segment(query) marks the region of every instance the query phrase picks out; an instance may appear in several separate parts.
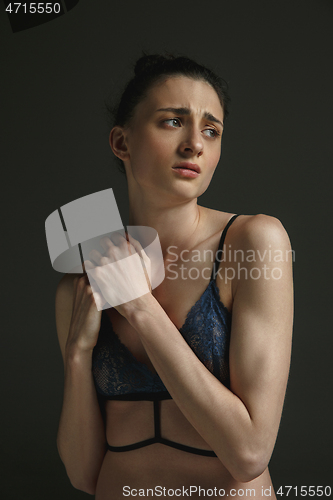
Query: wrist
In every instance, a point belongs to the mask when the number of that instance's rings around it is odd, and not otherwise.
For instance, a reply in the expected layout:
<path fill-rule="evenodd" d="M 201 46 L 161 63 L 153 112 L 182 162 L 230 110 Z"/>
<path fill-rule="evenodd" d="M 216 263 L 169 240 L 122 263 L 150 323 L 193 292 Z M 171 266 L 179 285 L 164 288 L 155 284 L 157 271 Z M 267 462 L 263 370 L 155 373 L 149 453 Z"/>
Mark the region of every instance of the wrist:
<path fill-rule="evenodd" d="M 124 305 L 126 319 L 131 325 L 135 329 L 144 319 L 148 315 L 153 315 L 157 308 L 161 308 L 161 306 L 153 295 L 150 293 L 146 294 L 138 299 L 129 302 Z"/>
<path fill-rule="evenodd" d="M 65 361 L 66 365 L 70 364 L 71 365 L 79 365 L 87 362 L 91 363 L 93 348 L 85 348 L 76 342 L 70 342 L 66 344 L 65 355 Z"/>

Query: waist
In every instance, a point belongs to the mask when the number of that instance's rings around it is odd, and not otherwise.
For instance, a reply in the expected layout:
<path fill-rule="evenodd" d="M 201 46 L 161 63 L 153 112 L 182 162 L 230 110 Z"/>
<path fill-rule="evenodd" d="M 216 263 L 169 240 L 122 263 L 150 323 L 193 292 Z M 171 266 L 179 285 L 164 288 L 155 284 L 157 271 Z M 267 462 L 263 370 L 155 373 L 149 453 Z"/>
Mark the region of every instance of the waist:
<path fill-rule="evenodd" d="M 139 497 L 139 489 L 143 489 L 159 487 L 171 488 L 188 487 L 193 484 L 212 484 L 217 481 L 221 483 L 224 476 L 224 484 L 229 481 L 230 475 L 217 458 L 209 458 L 197 455 L 185 453 L 162 444 L 155 444 L 150 446 L 125 453 L 106 453 L 97 484 L 96 500 L 106 500 L 110 498 L 110 491 L 113 499 L 124 498 L 124 487 L 127 486 L 131 489 L 136 488 Z"/>
<path fill-rule="evenodd" d="M 159 443 L 171 446 L 170 442 L 205 451 L 212 451 L 211 448 L 189 422 L 172 399 L 158 400 L 111 400 L 107 401 L 105 406 L 106 418 L 106 437 L 108 445 L 115 448 L 128 447 L 125 451 L 129 451 L 136 448 L 130 446 L 150 440 L 150 442 L 143 446 Z M 113 451 L 123 451 L 114 449 Z M 207 456 L 212 455 L 210 452 Z M 190 450 L 183 450 L 190 452 Z"/>
<path fill-rule="evenodd" d="M 237 500 L 244 500 L 245 496 L 258 499 L 268 498 L 262 495 L 262 490 L 271 487 L 271 500 L 276 499 L 272 485 L 268 469 L 258 478 L 245 484 L 237 482 L 230 474 L 218 458 L 210 459 L 201 456 L 188 454 L 185 455 L 180 451 L 157 444 L 152 447 L 143 448 L 124 454 L 106 453 L 98 479 L 95 500 L 123 499 L 132 489 L 135 496 L 140 496 L 139 490 L 141 490 L 141 496 L 159 496 L 164 497 L 168 494 L 163 495 L 163 488 L 173 490 L 187 488 L 189 492 L 189 487 L 200 487 L 206 489 L 206 497 L 211 496 L 211 492 L 207 494 L 207 490 L 225 489 L 225 496 L 231 496 Z M 203 498 L 203 494 L 195 493 L 192 488 L 191 498 Z M 187 497 L 186 493 L 180 496 L 178 492 L 172 496 Z M 162 494 L 157 493 L 162 490 Z M 239 490 L 240 495 L 236 495 Z"/>

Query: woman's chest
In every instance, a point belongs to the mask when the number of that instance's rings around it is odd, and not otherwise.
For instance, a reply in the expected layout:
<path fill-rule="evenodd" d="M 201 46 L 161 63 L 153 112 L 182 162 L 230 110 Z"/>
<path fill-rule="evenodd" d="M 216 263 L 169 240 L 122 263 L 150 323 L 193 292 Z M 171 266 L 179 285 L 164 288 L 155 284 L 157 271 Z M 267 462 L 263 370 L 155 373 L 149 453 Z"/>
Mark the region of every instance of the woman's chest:
<path fill-rule="evenodd" d="M 153 393 L 167 391 L 156 372 L 142 344 L 138 334 L 125 319 L 114 308 L 103 312 L 101 329 L 98 340 L 93 352 L 93 372 L 98 391 L 104 396 L 112 399 L 115 396 L 137 393 Z M 212 280 L 199 299 L 191 308 L 179 332 L 202 363 L 223 383 L 227 386 L 229 385 L 229 344 L 231 320 L 231 315 L 219 300 L 218 289 Z M 175 327 L 170 321 L 170 329 Z M 165 335 L 169 333 L 166 328 Z"/>
<path fill-rule="evenodd" d="M 218 287 L 212 279 L 212 271 L 221 235 L 217 232 L 214 237 L 206 240 L 194 250 L 189 251 L 179 250 L 167 254 L 165 258 L 165 279 L 152 293 L 170 319 L 170 329 L 176 327 L 197 356 L 214 375 L 227 385 L 229 377 L 228 353 L 231 318 L 229 310 L 231 299 L 230 288 L 222 281 Z M 95 379 L 102 382 L 105 388 L 100 392 L 115 395 L 121 392 L 123 394 L 143 391 L 148 392 L 166 390 L 161 381 L 157 376 L 153 366 L 136 331 L 123 316 L 114 309 L 103 310 L 101 332 L 95 349 L 93 358 Z M 166 327 L 165 336 L 169 335 Z"/>
<path fill-rule="evenodd" d="M 224 234 L 221 230 L 229 219 L 230 214 L 202 208 L 202 220 L 200 238 L 191 242 L 186 246 L 168 245 L 163 252 L 165 276 L 161 284 L 151 292 L 168 316 L 175 327 L 181 331 L 190 325 L 198 334 L 199 324 L 188 321 L 188 317 L 201 312 L 201 321 L 208 320 L 217 310 L 217 316 L 221 312 L 222 316 L 227 317 L 232 307 L 232 297 L 230 280 L 228 281 L 221 279 L 217 275 L 217 281 L 213 282 L 217 269 L 223 266 L 221 251 L 221 244 Z M 150 369 L 154 371 L 138 334 L 125 318 L 114 309 L 110 309 L 106 311 L 114 332 L 122 344 L 141 362 L 146 364 Z"/>
<path fill-rule="evenodd" d="M 170 279 L 170 270 L 166 270 L 166 276 L 164 282 L 151 292 L 167 314 L 173 324 L 178 330 L 182 330 L 187 324 L 190 315 L 201 312 L 201 323 L 209 317 L 210 311 L 214 306 L 223 307 L 224 302 L 221 296 L 225 297 L 225 301 L 229 304 L 229 291 L 224 287 L 218 287 L 210 281 L 211 269 L 212 265 L 205 265 L 205 262 L 200 262 L 192 267 L 187 263 L 179 263 L 173 267 L 172 272 L 178 274 L 175 280 Z M 154 373 L 153 367 L 145 350 L 138 334 L 125 317 L 118 313 L 118 311 L 113 308 L 106 311 L 112 325 L 113 331 L 120 341 L 133 355 L 139 361 L 146 364 Z M 198 277 L 195 280 L 188 277 L 188 274 Z M 192 270 L 195 269 L 197 274 Z"/>

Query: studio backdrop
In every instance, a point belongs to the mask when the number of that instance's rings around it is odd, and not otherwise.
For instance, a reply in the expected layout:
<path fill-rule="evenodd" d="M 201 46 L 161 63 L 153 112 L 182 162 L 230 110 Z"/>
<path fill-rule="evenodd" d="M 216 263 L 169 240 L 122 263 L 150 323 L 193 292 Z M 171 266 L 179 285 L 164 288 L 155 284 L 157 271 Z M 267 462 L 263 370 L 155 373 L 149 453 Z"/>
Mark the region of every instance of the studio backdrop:
<path fill-rule="evenodd" d="M 232 213 L 250 214 L 263 213 L 279 218 L 289 234 L 294 252 L 295 316 L 291 370 L 279 434 L 270 464 L 270 471 L 275 489 L 291 485 L 290 498 L 298 498 L 301 486 L 332 486 L 332 348 L 332 145 L 332 94 L 333 4 L 330 0 L 230 1 L 224 0 L 205 2 L 193 0 L 145 1 L 66 1 L 50 2 L 52 12 L 26 13 L 22 4 L 1 3 L 1 98 L 2 146 L 1 150 L 2 192 L 2 331 L 1 492 L 5 499 L 44 500 L 61 500 L 89 497 L 71 486 L 57 452 L 56 439 L 63 389 L 63 366 L 55 328 L 54 295 L 62 274 L 52 268 L 45 237 L 45 220 L 54 211 L 72 201 L 112 187 L 123 224 L 128 224 L 126 179 L 119 171 L 108 144 L 109 125 L 105 105 L 116 103 L 124 84 L 132 75 L 134 62 L 143 53 L 170 53 L 188 56 L 211 68 L 228 82 L 232 106 L 223 136 L 221 159 L 209 189 L 199 200 L 199 204 Z"/>

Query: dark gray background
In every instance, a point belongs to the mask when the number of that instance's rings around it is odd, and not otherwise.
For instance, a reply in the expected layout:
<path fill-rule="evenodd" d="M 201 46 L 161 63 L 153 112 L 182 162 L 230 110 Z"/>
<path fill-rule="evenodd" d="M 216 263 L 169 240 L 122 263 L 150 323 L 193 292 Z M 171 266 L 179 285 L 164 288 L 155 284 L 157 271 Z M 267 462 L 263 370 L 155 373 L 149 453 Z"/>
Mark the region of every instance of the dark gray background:
<path fill-rule="evenodd" d="M 2 212 L 2 359 L 1 492 L 5 499 L 46 500 L 89 498 L 70 485 L 56 450 L 56 434 L 62 399 L 63 368 L 56 335 L 54 316 L 54 293 L 61 275 L 52 270 L 45 241 L 44 222 L 48 215 L 62 205 L 85 195 L 113 187 L 124 224 L 127 220 L 126 184 L 111 156 L 108 144 L 108 128 L 104 110 L 104 98 L 118 95 L 122 85 L 131 76 L 133 64 L 143 49 L 150 52 L 173 51 L 192 57 L 214 69 L 229 82 L 232 101 L 231 115 L 224 133 L 222 159 L 209 189 L 198 202 L 215 209 L 246 214 L 265 213 L 279 218 L 287 229 L 295 252 L 295 321 L 292 366 L 280 431 L 270 465 L 274 486 L 333 485 L 332 480 L 332 260 L 331 202 L 332 176 L 332 47 L 333 4 L 330 0 L 238 1 L 137 1 L 125 2 L 81 0 L 74 9 L 57 19 L 32 29 L 13 34 L 2 4 L 0 22 L 1 32 Z"/>

